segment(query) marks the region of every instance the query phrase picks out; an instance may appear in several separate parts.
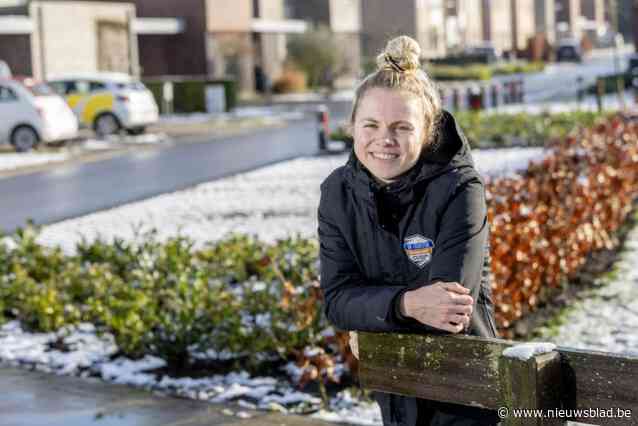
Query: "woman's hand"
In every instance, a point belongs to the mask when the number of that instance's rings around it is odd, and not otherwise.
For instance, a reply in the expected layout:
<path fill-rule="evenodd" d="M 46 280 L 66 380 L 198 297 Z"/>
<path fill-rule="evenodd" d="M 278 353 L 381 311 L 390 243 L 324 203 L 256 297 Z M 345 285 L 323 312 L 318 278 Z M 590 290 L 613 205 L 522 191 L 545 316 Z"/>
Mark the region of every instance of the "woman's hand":
<path fill-rule="evenodd" d="M 349 333 L 349 345 L 352 353 L 356 359 L 359 359 L 358 343 L 358 339 L 357 332 L 351 331 Z"/>
<path fill-rule="evenodd" d="M 470 290 L 455 282 L 437 282 L 437 283 L 406 292 L 403 296 L 401 302 L 401 313 L 406 316 L 411 317 L 424 324 L 454 333 L 458 333 L 468 326 L 473 309 L 473 298 L 469 295 Z"/>

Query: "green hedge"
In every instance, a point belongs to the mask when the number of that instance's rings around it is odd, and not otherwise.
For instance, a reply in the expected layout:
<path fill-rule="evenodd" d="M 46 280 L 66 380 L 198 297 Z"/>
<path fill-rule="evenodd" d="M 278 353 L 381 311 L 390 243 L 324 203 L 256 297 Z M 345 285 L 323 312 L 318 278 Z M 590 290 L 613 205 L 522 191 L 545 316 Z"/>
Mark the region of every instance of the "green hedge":
<path fill-rule="evenodd" d="M 426 69 L 428 73 L 433 79 L 441 81 L 451 81 L 474 80 L 488 80 L 492 78 L 493 74 L 493 70 L 488 65 L 474 64 L 469 64 L 465 66 L 441 65 L 429 66 Z"/>
<path fill-rule="evenodd" d="M 578 127 L 591 127 L 597 119 L 612 114 L 608 113 L 601 114 L 596 112 L 583 111 L 547 114 L 530 114 L 526 113 L 508 114 L 499 114 L 472 111 L 455 113 L 455 117 L 468 138 L 472 147 L 476 148 L 485 147 L 534 146 L 543 146 L 554 138 L 562 138 Z"/>
<path fill-rule="evenodd" d="M 632 87 L 631 80 L 632 80 L 630 75 L 624 73 L 616 74 L 608 75 L 598 78 L 603 80 L 604 94 L 617 93 L 617 79 L 620 78 L 623 80 L 623 87 L 626 89 Z M 595 84 L 589 86 L 587 90 L 588 94 L 597 94 L 597 83 L 593 83 Z"/>
<path fill-rule="evenodd" d="M 224 86 L 226 102 L 226 110 L 228 111 L 235 107 L 237 103 L 237 94 L 236 81 L 229 79 L 214 79 L 210 80 L 198 79 L 177 79 L 145 80 L 144 83 L 153 94 L 157 103 L 161 108 L 163 104 L 162 90 L 165 81 L 171 81 L 173 84 L 174 97 L 173 106 L 174 112 L 183 113 L 202 112 L 206 112 L 205 91 L 205 86 L 213 84 L 219 84 Z"/>
<path fill-rule="evenodd" d="M 510 114 L 501 114 L 467 111 L 454 113 L 455 117 L 468 138 L 470 145 L 474 148 L 521 146 L 542 146 L 553 138 L 566 136 L 569 132 L 578 127 L 588 127 L 594 124 L 597 118 L 603 117 L 612 113 L 601 114 L 589 111 L 548 114 L 530 114 L 526 113 Z M 351 143 L 351 138 L 343 125 L 330 135 L 332 140 L 341 140 Z"/>
<path fill-rule="evenodd" d="M 543 70 L 545 65 L 541 62 L 536 62 L 524 63 L 508 63 L 493 65 L 470 63 L 463 65 L 454 65 L 432 64 L 425 67 L 432 78 L 441 81 L 483 80 L 489 80 L 495 75 L 507 75 L 519 73 L 524 73 L 539 72 Z"/>
<path fill-rule="evenodd" d="M 17 247 L 11 250 L 0 242 L 0 322 L 15 318 L 30 330 L 47 332 L 81 322 L 90 322 L 100 330 L 112 332 L 123 355 L 135 358 L 149 353 L 166 359 L 172 367 L 181 367 L 191 362 L 188 348 L 194 345 L 206 350 L 229 351 L 238 354 L 237 360 L 243 368 L 254 369 L 263 359 L 264 353 L 284 360 L 308 346 L 323 345 L 321 333 L 328 325 L 322 316 L 316 266 L 318 249 L 316 241 L 292 238 L 268 245 L 248 236 L 233 236 L 200 249 L 194 249 L 194 243 L 186 237 L 175 237 L 161 244 L 152 233 L 144 235 L 141 243 L 133 244 L 118 240 L 108 244 L 102 241 L 79 243 L 76 256 L 66 255 L 59 249 L 42 246 L 36 242 L 37 230 L 28 226 L 16 234 Z"/>

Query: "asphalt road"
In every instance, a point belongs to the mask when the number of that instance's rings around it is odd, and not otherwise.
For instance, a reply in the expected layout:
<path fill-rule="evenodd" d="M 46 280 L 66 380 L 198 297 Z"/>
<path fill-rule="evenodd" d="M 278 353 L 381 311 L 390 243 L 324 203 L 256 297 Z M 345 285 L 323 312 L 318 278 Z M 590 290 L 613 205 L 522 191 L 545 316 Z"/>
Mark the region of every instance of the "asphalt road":
<path fill-rule="evenodd" d="M 574 63 L 564 62 L 548 64 L 542 73 L 522 74 L 516 78 L 523 78 L 525 91 L 525 101 L 529 103 L 556 101 L 575 100 L 579 90 L 595 83 L 597 77 L 622 72 L 627 68 L 628 58 L 631 54 L 625 49 L 618 52 L 617 64 L 612 51 L 604 52 L 600 55 L 585 57 L 582 63 Z M 498 76 L 493 80 L 500 82 L 511 80 L 513 76 Z M 578 77 L 583 79 L 579 85 Z"/>
<path fill-rule="evenodd" d="M 54 167 L 49 171 L 0 179 L 0 230 L 10 234 L 31 219 L 37 224 L 48 224 L 157 195 L 182 189 L 197 184 L 291 158 L 318 153 L 318 127 L 314 118 L 291 121 L 286 128 L 269 129 L 253 134 L 212 141 L 200 137 L 196 140 L 181 139 L 179 143 L 154 149 L 147 149 L 97 162 Z"/>
<path fill-rule="evenodd" d="M 328 423 L 304 417 L 242 409 L 232 404 L 222 405 L 190 400 L 159 396 L 143 390 L 121 385 L 107 384 L 95 378 L 82 378 L 66 376 L 56 376 L 49 373 L 34 372 L 0 367 L 0 426 L 84 426 L 93 424 L 103 426 L 176 426 L 180 425 L 199 426 L 239 425 L 244 426 L 322 426 Z M 251 415 L 250 419 L 243 419 L 231 414 L 228 410 L 235 412 L 242 411 Z"/>

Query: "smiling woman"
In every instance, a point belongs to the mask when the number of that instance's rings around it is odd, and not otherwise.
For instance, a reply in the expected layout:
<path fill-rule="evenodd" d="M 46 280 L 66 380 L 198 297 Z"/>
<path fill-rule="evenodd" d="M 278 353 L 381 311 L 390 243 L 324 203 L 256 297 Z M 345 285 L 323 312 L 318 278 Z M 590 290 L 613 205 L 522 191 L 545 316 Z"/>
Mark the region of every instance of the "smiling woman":
<path fill-rule="evenodd" d="M 490 291 L 488 229 L 484 184 L 473 163 L 468 142 L 451 115 L 442 109 L 436 86 L 420 68 L 420 47 L 412 38 L 401 36 L 390 41 L 377 60 L 378 70 L 365 78 L 356 91 L 350 122 L 355 147 L 346 165 L 335 170 L 322 184 L 318 216 L 319 224 L 321 282 L 327 318 L 339 329 L 353 331 L 459 333 L 492 337 L 496 335 Z M 485 410 L 394 395 L 377 393 L 375 397 L 380 406 L 385 425 L 491 425 L 499 422 L 494 413 Z M 356 355 L 356 334 L 351 332 L 351 346 Z"/>

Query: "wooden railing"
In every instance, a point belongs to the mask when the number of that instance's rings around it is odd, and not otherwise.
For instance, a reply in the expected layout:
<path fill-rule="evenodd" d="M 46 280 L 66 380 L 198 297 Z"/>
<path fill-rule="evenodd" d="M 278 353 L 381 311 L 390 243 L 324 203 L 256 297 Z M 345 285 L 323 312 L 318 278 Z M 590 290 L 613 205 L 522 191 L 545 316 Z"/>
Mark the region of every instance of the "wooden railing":
<path fill-rule="evenodd" d="M 567 420 L 598 425 L 638 425 L 638 357 L 563 348 L 559 347 L 552 351 L 522 359 L 502 355 L 503 350 L 518 344 L 511 341 L 465 336 L 415 335 L 359 333 L 359 375 L 362 386 L 367 389 L 496 410 L 505 425 L 552 425 L 565 424 Z"/>

